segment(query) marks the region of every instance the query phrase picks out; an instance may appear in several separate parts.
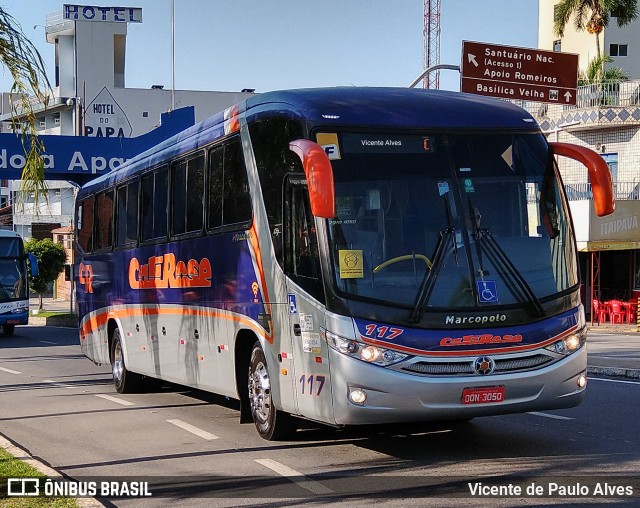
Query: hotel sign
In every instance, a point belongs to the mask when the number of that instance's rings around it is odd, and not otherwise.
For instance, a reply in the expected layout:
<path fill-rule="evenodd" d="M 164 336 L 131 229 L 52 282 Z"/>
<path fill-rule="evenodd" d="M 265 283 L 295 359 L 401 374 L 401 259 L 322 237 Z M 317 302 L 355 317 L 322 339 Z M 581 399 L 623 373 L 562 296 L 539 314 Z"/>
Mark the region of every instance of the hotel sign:
<path fill-rule="evenodd" d="M 64 20 L 83 21 L 112 22 L 123 22 L 128 23 L 133 22 L 138 23 L 142 23 L 142 9 L 129 7 L 110 7 L 88 6 L 69 4 L 63 4 L 63 16 Z"/>
<path fill-rule="evenodd" d="M 572 54 L 467 41 L 463 41 L 461 71 L 461 91 L 471 93 L 496 97 L 572 105 L 576 104 L 578 65 L 578 54 Z"/>

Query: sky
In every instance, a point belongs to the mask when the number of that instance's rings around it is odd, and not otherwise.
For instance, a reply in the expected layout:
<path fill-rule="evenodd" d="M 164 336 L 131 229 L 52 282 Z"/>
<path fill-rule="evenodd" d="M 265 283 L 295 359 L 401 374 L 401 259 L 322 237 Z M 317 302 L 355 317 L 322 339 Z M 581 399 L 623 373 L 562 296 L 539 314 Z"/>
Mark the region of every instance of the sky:
<path fill-rule="evenodd" d="M 250 87 L 258 92 L 281 89 L 326 86 L 407 86 L 422 72 L 423 52 L 423 0 L 175 0 L 175 89 L 235 91 Z M 537 48 L 538 1 L 534 0 L 441 0 L 441 18 L 440 63 L 460 65 L 462 40 Z M 142 23 L 128 25 L 125 83 L 126 88 L 148 88 L 156 83 L 171 88 L 171 0 L 118 0 L 112 1 L 65 2 L 85 5 L 142 7 Z M 63 0 L 0 0 L 0 6 L 17 20 L 26 36 L 36 45 L 45 62 L 49 79 L 53 81 L 54 45 L 46 42 L 44 28 L 47 13 L 62 12 Z M 459 91 L 459 72 L 441 70 L 441 88 Z M 0 67 L 0 91 L 9 91 L 12 81 L 6 69 Z"/>

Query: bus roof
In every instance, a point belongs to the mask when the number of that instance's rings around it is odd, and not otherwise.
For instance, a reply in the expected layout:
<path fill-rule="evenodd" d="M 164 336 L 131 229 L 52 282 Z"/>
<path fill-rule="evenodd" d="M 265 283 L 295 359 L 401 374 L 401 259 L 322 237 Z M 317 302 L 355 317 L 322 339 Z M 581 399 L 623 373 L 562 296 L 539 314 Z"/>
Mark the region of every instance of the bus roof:
<path fill-rule="evenodd" d="M 311 124 L 339 128 L 350 127 L 422 129 L 539 131 L 538 125 L 528 112 L 507 101 L 456 92 L 407 88 L 336 87 L 332 88 L 298 89 L 268 92 L 250 97 L 236 106 L 238 114 L 250 122 L 276 115 L 307 120 Z M 189 128 L 151 148 L 132 159 L 116 170 L 96 178 L 82 188 L 90 191 L 116 180 L 125 179 L 138 171 L 197 148 L 225 135 L 225 123 L 229 123 L 229 108 Z"/>
<path fill-rule="evenodd" d="M 256 95 L 246 100 L 246 118 L 251 120 L 261 116 L 267 111 L 284 110 L 314 123 L 321 123 L 327 125 L 407 128 L 452 129 L 539 129 L 529 113 L 507 101 L 470 94 L 449 91 L 399 88 L 337 87 L 327 88 L 275 91 Z"/>
<path fill-rule="evenodd" d="M 20 237 L 20 235 L 12 230 L 0 229 L 0 237 L 5 238 L 9 237 L 13 238 Z"/>

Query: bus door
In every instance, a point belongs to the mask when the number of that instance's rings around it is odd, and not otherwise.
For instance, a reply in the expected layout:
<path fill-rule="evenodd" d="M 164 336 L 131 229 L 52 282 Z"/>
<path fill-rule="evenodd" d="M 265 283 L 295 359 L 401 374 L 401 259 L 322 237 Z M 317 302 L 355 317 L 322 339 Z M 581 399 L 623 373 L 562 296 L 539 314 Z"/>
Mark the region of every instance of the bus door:
<path fill-rule="evenodd" d="M 306 417 L 323 421 L 334 421 L 333 417 L 327 346 L 320 333 L 325 324 L 324 294 L 315 222 L 311 212 L 306 182 L 304 175 L 289 177 L 285 183 L 285 265 L 287 276 L 287 289 L 289 304 L 289 318 L 294 360 L 294 378 L 298 412 Z"/>

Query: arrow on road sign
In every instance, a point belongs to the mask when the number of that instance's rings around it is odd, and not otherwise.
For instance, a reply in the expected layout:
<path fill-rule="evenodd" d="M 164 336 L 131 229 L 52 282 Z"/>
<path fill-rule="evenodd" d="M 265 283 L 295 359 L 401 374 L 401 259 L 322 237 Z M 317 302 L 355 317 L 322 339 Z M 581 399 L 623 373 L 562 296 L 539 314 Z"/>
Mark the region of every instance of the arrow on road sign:
<path fill-rule="evenodd" d="M 568 91 L 564 94 L 566 101 L 566 102 L 570 102 L 571 98 L 572 98 L 572 94 Z"/>
<path fill-rule="evenodd" d="M 469 62 L 474 64 L 477 68 L 479 65 L 475 59 L 475 55 L 469 53 L 468 56 L 468 60 Z"/>

